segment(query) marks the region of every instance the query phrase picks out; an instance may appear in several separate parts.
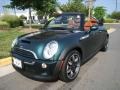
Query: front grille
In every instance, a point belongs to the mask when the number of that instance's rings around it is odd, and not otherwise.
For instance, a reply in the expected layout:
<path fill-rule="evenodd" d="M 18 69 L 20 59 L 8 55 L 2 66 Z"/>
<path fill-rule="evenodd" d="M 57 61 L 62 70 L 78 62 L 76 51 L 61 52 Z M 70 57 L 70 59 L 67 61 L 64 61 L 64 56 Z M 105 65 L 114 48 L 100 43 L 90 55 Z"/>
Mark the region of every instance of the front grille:
<path fill-rule="evenodd" d="M 19 48 L 14 48 L 13 53 L 14 53 L 20 56 L 29 58 L 34 59 L 36 59 L 35 55 L 32 53 L 32 51 L 27 50 Z"/>

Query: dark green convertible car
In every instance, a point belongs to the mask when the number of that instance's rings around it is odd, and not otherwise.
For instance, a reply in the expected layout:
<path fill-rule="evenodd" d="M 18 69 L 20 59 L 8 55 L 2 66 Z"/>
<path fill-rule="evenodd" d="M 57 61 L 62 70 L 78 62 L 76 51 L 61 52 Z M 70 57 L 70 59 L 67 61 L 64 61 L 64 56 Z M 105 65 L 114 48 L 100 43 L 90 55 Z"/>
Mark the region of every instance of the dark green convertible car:
<path fill-rule="evenodd" d="M 80 70 L 80 66 L 85 62 L 95 55 L 98 51 L 103 50 L 101 51 L 106 51 L 108 46 L 108 42 L 109 36 L 106 29 L 105 29 L 103 23 L 102 25 L 98 23 L 95 24 L 91 26 L 89 30 L 85 30 L 84 26 L 85 22 L 85 18 L 84 14 L 79 13 L 75 13 L 71 12 L 73 13 L 63 13 L 58 16 L 47 23 L 46 24 L 43 30 L 23 35 L 18 37 L 13 41 L 12 46 L 11 52 L 12 58 L 12 64 L 15 69 L 22 74 L 30 78 L 38 80 L 43 80 L 48 81 L 60 79 L 65 82 L 69 82 L 75 79 L 77 76 Z"/>

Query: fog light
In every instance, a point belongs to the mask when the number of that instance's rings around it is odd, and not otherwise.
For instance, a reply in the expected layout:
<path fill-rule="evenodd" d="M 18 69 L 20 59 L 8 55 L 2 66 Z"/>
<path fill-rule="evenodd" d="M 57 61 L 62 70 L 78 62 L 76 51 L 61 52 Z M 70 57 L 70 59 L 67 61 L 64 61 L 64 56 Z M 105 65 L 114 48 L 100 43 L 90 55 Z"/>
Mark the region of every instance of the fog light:
<path fill-rule="evenodd" d="M 43 63 L 42 64 L 42 68 L 47 68 L 47 64 Z"/>

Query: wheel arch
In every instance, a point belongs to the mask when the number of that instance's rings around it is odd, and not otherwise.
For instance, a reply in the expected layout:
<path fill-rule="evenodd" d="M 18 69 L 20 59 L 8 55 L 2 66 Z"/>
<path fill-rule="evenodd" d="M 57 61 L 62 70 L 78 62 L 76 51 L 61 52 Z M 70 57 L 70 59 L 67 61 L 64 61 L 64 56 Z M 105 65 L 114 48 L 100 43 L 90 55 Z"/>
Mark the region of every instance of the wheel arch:
<path fill-rule="evenodd" d="M 68 53 L 73 50 L 76 50 L 80 53 L 81 57 L 81 61 L 83 61 L 83 51 L 81 47 L 75 46 L 70 48 L 69 48 L 63 51 L 61 56 L 60 56 L 59 60 L 64 60 Z"/>
<path fill-rule="evenodd" d="M 83 53 L 81 48 L 79 47 L 75 47 L 72 49 L 70 50 L 76 50 L 80 53 L 81 57 L 81 62 L 83 58 Z"/>

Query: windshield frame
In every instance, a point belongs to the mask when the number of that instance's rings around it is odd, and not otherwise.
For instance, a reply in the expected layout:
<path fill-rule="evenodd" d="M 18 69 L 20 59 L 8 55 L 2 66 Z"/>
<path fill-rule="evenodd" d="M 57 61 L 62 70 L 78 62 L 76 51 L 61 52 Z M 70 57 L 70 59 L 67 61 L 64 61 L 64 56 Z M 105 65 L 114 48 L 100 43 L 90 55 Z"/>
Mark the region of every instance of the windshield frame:
<path fill-rule="evenodd" d="M 79 15 L 80 17 L 80 25 L 78 29 L 74 29 L 74 28 L 69 29 L 67 28 L 63 30 L 76 30 L 83 31 L 83 27 L 84 19 L 84 15 L 79 13 L 73 13 L 71 14 L 61 14 L 57 16 L 53 19 L 49 21 L 44 25 L 44 29 L 47 30 L 52 30 L 52 29 L 48 28 L 49 24 L 54 20 L 59 17 L 64 16 L 75 16 Z M 54 29 L 53 30 L 57 30 L 58 29 Z M 62 27 L 61 26 L 61 28 L 62 28 Z"/>

